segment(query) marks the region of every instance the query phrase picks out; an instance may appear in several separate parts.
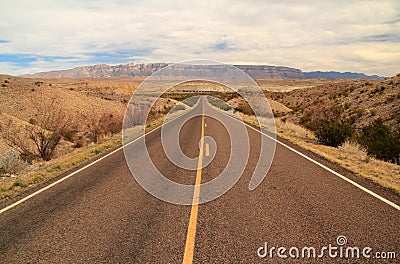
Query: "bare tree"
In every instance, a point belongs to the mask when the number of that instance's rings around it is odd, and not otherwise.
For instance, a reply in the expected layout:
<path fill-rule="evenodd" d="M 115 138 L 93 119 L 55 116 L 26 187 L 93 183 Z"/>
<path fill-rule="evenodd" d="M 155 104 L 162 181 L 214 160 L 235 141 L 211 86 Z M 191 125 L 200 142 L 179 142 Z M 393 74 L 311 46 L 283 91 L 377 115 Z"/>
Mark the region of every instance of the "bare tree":
<path fill-rule="evenodd" d="M 39 158 L 45 161 L 52 159 L 56 148 L 59 144 L 63 136 L 70 132 L 73 127 L 72 118 L 61 108 L 58 100 L 55 97 L 33 104 L 34 115 L 27 123 L 21 125 L 11 118 L 6 125 L 0 125 L 0 133 L 5 140 L 7 144 L 19 152 L 22 158 L 29 161 Z"/>

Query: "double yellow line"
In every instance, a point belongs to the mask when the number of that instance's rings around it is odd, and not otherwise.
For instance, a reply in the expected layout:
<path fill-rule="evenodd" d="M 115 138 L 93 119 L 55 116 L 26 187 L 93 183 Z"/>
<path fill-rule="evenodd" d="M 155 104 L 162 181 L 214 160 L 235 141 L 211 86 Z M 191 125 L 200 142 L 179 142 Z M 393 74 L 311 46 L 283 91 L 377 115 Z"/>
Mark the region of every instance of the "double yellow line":
<path fill-rule="evenodd" d="M 192 263 L 193 259 L 195 243 L 196 228 L 197 224 L 198 210 L 198 205 L 200 193 L 200 189 L 202 169 L 203 156 L 204 142 L 204 130 L 205 126 L 204 113 L 203 113 L 202 117 L 200 149 L 199 154 L 197 170 L 193 198 L 191 210 L 186 241 L 183 263 L 186 264 Z"/>

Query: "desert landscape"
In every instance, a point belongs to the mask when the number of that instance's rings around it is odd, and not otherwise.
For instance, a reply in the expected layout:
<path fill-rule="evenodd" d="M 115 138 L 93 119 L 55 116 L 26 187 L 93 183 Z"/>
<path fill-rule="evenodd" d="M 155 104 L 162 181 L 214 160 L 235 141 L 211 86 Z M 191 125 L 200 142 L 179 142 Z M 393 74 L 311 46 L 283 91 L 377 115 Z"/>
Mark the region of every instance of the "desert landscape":
<path fill-rule="evenodd" d="M 400 0 L 305 1 L 299 0 L 232 1 L 123 0 L 113 1 L 30 1 L 2 0 L 0 13 L 0 263 L 9 263 L 291 263 L 400 263 Z"/>
<path fill-rule="evenodd" d="M 0 99 L 1 105 L 0 125 L 1 186 L 2 198 L 11 197 L 26 187 L 43 181 L 93 156 L 120 144 L 122 120 L 130 98 L 147 76 L 120 76 L 104 77 L 104 69 L 111 69 L 103 65 L 101 67 L 93 66 L 91 77 L 73 78 L 67 76 L 88 75 L 87 67 L 65 71 L 45 73 L 29 76 L 20 77 L 0 75 L 1 87 Z M 318 78 L 312 79 L 298 78 L 282 79 L 289 74 L 287 68 L 277 68 L 272 78 L 255 80 L 266 96 L 276 119 L 278 135 L 337 163 L 362 176 L 400 193 L 399 146 L 400 110 L 400 75 L 378 79 L 374 77 L 366 79 L 328 79 Z M 226 102 L 231 110 L 239 113 L 250 123 L 254 124 L 254 112 L 239 94 L 227 87 L 214 83 L 194 81 L 183 83 L 168 90 L 153 107 L 148 118 L 148 130 L 160 125 L 166 115 L 178 102 L 191 97 L 204 94 L 216 97 Z M 42 132 L 47 135 L 47 139 L 51 145 L 51 136 L 55 133 L 59 137 L 57 143 L 46 151 L 38 144 Z M 370 135 L 375 131 L 366 131 L 378 122 L 387 134 Z M 147 75 L 165 64 L 152 64 L 148 66 L 134 66 L 145 70 Z M 260 69 L 250 67 L 250 73 L 265 76 L 273 72 L 271 67 L 262 75 Z M 64 166 L 65 160 L 77 155 L 82 157 Z M 379 148 L 373 148 L 368 143 L 372 141 L 379 141 Z M 320 131 L 322 124 L 326 124 L 326 131 Z M 332 155 L 332 149 L 341 151 Z M 126 67 L 135 67 L 129 63 Z M 118 72 L 127 73 L 120 69 Z M 337 141 L 328 140 L 333 138 Z"/>

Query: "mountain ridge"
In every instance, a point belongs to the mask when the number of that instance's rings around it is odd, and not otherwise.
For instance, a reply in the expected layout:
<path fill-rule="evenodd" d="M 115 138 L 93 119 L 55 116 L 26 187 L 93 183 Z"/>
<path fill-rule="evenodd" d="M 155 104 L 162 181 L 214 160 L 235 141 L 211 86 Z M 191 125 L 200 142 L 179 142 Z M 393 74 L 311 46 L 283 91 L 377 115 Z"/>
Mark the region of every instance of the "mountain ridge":
<path fill-rule="evenodd" d="M 150 63 L 146 64 L 142 63 L 132 63 L 116 65 L 99 64 L 88 66 L 81 66 L 70 69 L 41 72 L 31 74 L 21 75 L 21 77 L 40 78 L 100 78 L 124 76 L 149 76 L 162 68 L 173 65 L 177 68 L 177 72 L 179 72 L 179 64 L 165 63 Z M 311 79 L 315 78 L 330 79 L 354 79 L 358 78 L 367 79 L 382 79 L 382 77 L 375 75 L 367 75 L 363 73 L 327 71 L 319 71 L 303 72 L 302 70 L 290 67 L 282 66 L 258 65 L 234 65 L 248 74 L 254 79 Z M 208 68 L 211 74 L 216 74 L 222 65 L 210 65 Z M 180 74 L 184 75 L 186 70 L 182 67 Z"/>

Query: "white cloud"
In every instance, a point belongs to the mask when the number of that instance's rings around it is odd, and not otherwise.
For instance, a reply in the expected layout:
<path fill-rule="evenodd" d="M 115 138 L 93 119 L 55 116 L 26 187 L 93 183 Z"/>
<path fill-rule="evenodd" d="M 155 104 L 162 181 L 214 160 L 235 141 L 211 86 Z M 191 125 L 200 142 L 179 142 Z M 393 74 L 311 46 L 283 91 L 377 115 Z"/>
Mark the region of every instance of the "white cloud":
<path fill-rule="evenodd" d="M 100 62 L 113 64 L 127 62 L 133 58 L 145 62 L 173 62 L 197 58 L 214 59 L 230 63 L 255 63 L 285 65 L 307 70 L 362 71 L 369 74 L 392 75 L 398 71 L 400 46 L 400 2 L 395 0 L 357 1 L 296 1 L 292 0 L 280 1 L 155 1 L 108 1 L 104 0 L 90 1 L 61 1 L 41 0 L 37 1 L 3 0 L 2 4 L 0 25 L 1 39 L 8 42 L 0 43 L 0 54 L 31 54 L 39 57 L 38 61 L 30 63 L 31 68 L 23 67 L 16 71 L 31 71 L 64 68 L 85 64 Z M 47 56 L 63 56 L 68 57 L 48 60 Z M 10 66 L 0 69 L 11 74 Z M 113 59 L 111 55 L 116 53 L 120 54 Z"/>

